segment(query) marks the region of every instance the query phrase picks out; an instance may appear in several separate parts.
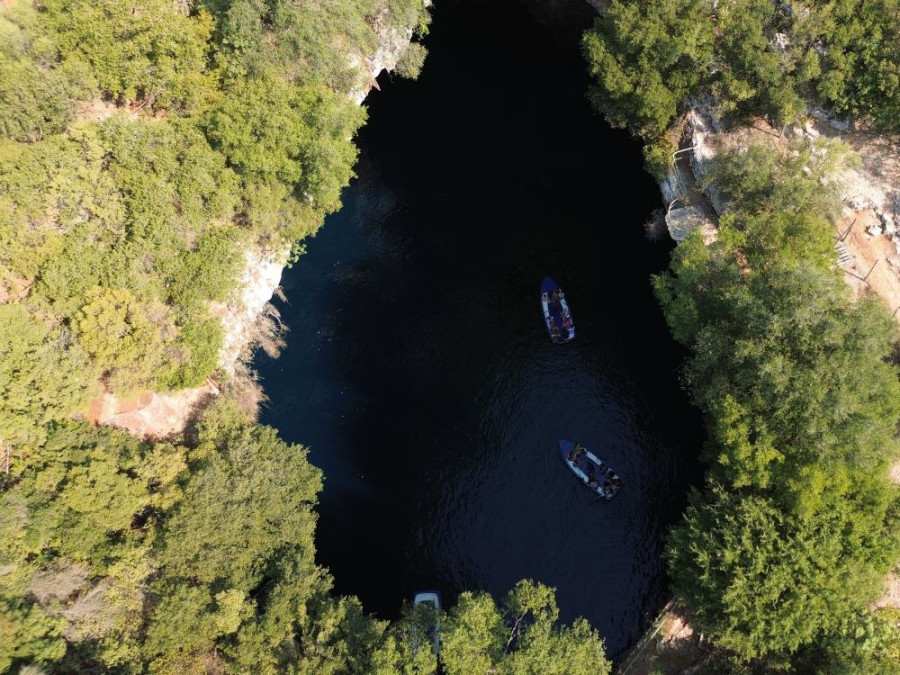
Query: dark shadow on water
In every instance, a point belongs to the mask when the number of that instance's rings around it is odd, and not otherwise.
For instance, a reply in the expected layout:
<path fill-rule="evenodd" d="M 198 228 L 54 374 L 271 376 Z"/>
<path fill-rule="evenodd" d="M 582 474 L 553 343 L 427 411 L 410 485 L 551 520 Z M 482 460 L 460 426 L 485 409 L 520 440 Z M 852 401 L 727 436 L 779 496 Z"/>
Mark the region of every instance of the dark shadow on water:
<path fill-rule="evenodd" d="M 522 577 L 556 586 L 563 621 L 585 615 L 603 635 L 612 656 L 627 648 L 666 598 L 660 553 L 662 533 L 684 508 L 687 486 L 696 479 L 701 423 L 678 385 L 677 369 L 683 355 L 672 341 L 650 289 L 649 276 L 665 267 L 669 245 L 647 242 L 642 225 L 659 202 L 657 187 L 642 170 L 639 146 L 592 115 L 583 96 L 587 84 L 576 41 L 581 25 L 548 27 L 515 1 L 446 0 L 439 5 L 427 44 L 431 53 L 419 82 L 381 80 L 382 90 L 369 96 L 370 121 L 358 140 L 363 154 L 341 211 L 333 216 L 282 282 L 289 302 L 280 308 L 291 331 L 281 359 L 256 359 L 271 401 L 262 418 L 290 441 L 305 444 L 326 475 L 317 540 L 320 561 L 334 572 L 337 592 L 359 595 L 368 611 L 390 619 L 417 588 L 439 588 L 451 601 L 460 590 L 487 589 L 499 597 Z M 611 503 L 598 503 L 575 481 L 554 452 L 557 437 L 578 438 L 616 467 L 626 484 Z M 537 289 L 544 274 L 550 274 L 566 289 L 579 333 L 575 343 L 553 347 L 541 322 Z"/>

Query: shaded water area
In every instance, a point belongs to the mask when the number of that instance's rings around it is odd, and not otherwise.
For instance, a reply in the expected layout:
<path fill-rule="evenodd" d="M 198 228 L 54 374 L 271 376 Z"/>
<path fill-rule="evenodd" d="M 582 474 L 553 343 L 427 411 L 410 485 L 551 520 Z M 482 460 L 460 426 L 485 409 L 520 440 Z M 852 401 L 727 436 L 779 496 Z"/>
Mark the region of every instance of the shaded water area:
<path fill-rule="evenodd" d="M 277 303 L 290 330 L 281 359 L 256 358 L 270 400 L 261 420 L 278 428 L 285 439 L 311 448 L 310 459 L 326 473 L 317 538 L 319 560 L 334 573 L 337 592 L 360 596 L 367 611 L 392 619 L 415 590 L 438 588 L 450 602 L 462 590 L 485 589 L 500 597 L 519 579 L 531 578 L 556 587 L 563 621 L 585 615 L 605 638 L 610 655 L 621 656 L 667 597 L 660 554 L 664 529 L 684 508 L 687 486 L 697 479 L 700 422 L 677 383 L 681 353 L 672 342 L 649 286 L 649 275 L 664 268 L 670 243 L 649 243 L 641 226 L 659 202 L 657 187 L 642 170 L 639 146 L 592 114 L 584 97 L 587 83 L 576 40 L 591 19 L 576 2 L 570 19 L 551 26 L 515 0 L 443 0 L 436 9 L 425 70 L 415 83 L 383 78 L 367 100 L 371 118 L 359 138 L 358 178 L 344 191 L 344 206 L 308 244 L 308 252 L 282 279 L 288 303 Z M 570 474 L 554 450 L 558 437 L 582 440 L 624 477 L 624 488 L 613 501 L 601 503 Z M 566 291 L 579 333 L 573 344 L 552 345 L 542 323 L 538 290 L 544 274 L 552 275 Z"/>

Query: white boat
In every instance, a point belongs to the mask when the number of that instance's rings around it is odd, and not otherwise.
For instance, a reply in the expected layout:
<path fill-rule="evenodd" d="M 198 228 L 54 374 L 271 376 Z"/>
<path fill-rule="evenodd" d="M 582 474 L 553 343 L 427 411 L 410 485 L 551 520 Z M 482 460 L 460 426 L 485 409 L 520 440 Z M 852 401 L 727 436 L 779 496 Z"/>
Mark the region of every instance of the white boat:
<path fill-rule="evenodd" d="M 591 451 L 577 443 L 569 440 L 558 439 L 558 450 L 562 459 L 579 480 L 601 498 L 609 501 L 618 493 L 622 485 L 622 481 L 619 475 L 600 458 Z"/>
<path fill-rule="evenodd" d="M 413 650 L 417 649 L 418 645 L 417 633 L 420 626 L 427 638 L 432 639 L 434 643 L 433 650 L 436 655 L 440 649 L 441 643 L 440 636 L 442 607 L 440 593 L 436 591 L 423 591 L 415 594 L 413 600 Z"/>

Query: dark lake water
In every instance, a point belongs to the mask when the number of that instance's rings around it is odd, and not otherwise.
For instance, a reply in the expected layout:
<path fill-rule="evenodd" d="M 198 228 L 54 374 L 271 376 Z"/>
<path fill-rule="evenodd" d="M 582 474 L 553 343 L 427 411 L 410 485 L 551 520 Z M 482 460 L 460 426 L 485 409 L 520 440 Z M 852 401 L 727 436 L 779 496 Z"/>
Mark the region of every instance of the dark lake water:
<path fill-rule="evenodd" d="M 270 401 L 261 420 L 278 428 L 285 439 L 311 448 L 310 459 L 326 473 L 317 540 L 320 561 L 334 572 L 337 592 L 360 596 L 367 611 L 391 619 L 416 589 L 438 588 L 451 602 L 462 589 L 485 589 L 499 597 L 523 577 L 555 586 L 563 620 L 585 615 L 605 638 L 609 654 L 620 657 L 667 598 L 660 555 L 663 531 L 682 511 L 688 484 L 696 480 L 701 425 L 679 386 L 677 371 L 682 354 L 672 342 L 650 289 L 649 276 L 665 267 L 670 244 L 647 241 L 642 224 L 660 201 L 656 185 L 642 170 L 639 146 L 592 114 L 584 97 L 587 82 L 576 39 L 590 18 L 575 2 L 569 19 L 551 27 L 516 0 L 441 0 L 427 43 L 431 54 L 418 82 L 382 80 L 367 102 L 371 119 L 359 138 L 358 179 L 344 191 L 344 209 L 332 216 L 282 282 L 289 302 L 278 304 L 291 333 L 280 360 L 256 359 Z M 579 439 L 607 460 L 624 477 L 625 487 L 612 503 L 597 503 L 566 469 L 554 450 L 558 437 Z M 542 324 L 538 284 L 549 273 L 565 288 L 579 332 L 575 343 L 553 346 Z"/>

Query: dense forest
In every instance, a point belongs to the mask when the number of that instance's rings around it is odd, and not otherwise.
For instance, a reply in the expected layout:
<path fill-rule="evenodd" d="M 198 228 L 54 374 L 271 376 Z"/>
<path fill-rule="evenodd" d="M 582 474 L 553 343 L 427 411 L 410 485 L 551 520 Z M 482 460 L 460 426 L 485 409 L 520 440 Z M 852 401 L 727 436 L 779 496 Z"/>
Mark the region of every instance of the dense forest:
<path fill-rule="evenodd" d="M 690 100 L 707 102 L 717 116 L 731 124 L 760 114 L 779 124 L 789 123 L 805 112 L 809 102 L 816 101 L 837 116 L 867 118 L 880 128 L 897 129 L 900 124 L 900 8 L 898 0 L 812 0 L 808 2 L 778 2 L 771 0 L 654 0 L 647 2 L 612 0 L 582 42 L 593 80 L 589 98 L 613 125 L 630 129 L 644 139 L 648 168 L 662 178 L 679 135 L 670 125 L 687 109 Z"/>
<path fill-rule="evenodd" d="M 228 390 L 181 435 L 166 442 L 148 442 L 86 422 L 88 402 L 103 390 L 125 396 L 146 390 L 165 391 L 198 385 L 216 373 L 223 329 L 210 307 L 234 297 L 248 248 L 298 252 L 338 203 L 356 159 L 353 137 L 366 115 L 353 99 L 370 86 L 363 63 L 387 36 L 405 40 L 427 32 L 428 12 L 421 0 L 334 0 L 298 3 L 279 0 L 12 0 L 0 9 L 0 438 L 0 671 L 31 673 L 436 673 L 467 675 L 471 672 L 589 674 L 609 671 L 600 637 L 584 620 L 560 626 L 553 590 L 524 580 L 500 603 L 484 593 L 465 593 L 443 619 L 441 657 L 423 637 L 437 618 L 409 607 L 393 626 L 366 614 L 358 599 L 332 594 L 330 573 L 316 562 L 314 538 L 322 473 L 308 462 L 306 449 L 284 443 L 272 429 L 254 423 Z M 425 49 L 413 41 L 396 70 L 412 77 L 422 65 Z"/>
<path fill-rule="evenodd" d="M 896 610 L 871 611 L 870 604 L 882 593 L 885 574 L 900 560 L 900 494 L 888 477 L 888 463 L 898 457 L 897 425 L 900 418 L 896 324 L 876 298 L 855 299 L 837 264 L 833 243 L 841 206 L 836 170 L 857 160 L 841 143 L 820 141 L 776 148 L 766 145 L 719 151 L 705 180 L 725 202 L 715 242 L 707 244 L 696 230 L 673 253 L 669 269 L 655 278 L 653 284 L 674 338 L 691 350 L 682 377 L 693 403 L 705 414 L 708 438 L 702 454 L 708 468 L 704 487 L 693 492 L 685 517 L 670 531 L 665 555 L 674 592 L 690 607 L 693 624 L 723 648 L 708 672 L 782 672 L 875 673 L 900 671 L 900 618 Z M 900 4 L 890 1 L 772 2 L 761 0 L 612 2 L 582 42 L 593 80 L 589 98 L 612 124 L 628 128 L 644 140 L 648 167 L 659 176 L 669 170 L 671 149 L 681 139 L 680 115 L 691 105 L 701 105 L 731 126 L 762 116 L 777 125 L 797 121 L 815 104 L 837 116 L 852 116 L 889 131 L 900 124 Z"/>
<path fill-rule="evenodd" d="M 150 443 L 85 422 L 89 401 L 103 390 L 123 395 L 196 386 L 216 372 L 223 333 L 210 305 L 233 298 L 248 248 L 298 252 L 338 203 L 357 157 L 352 138 L 366 116 L 350 95 L 369 85 L 359 65 L 386 34 L 426 33 L 428 12 L 419 0 L 333 0 L 298 4 L 280 0 L 12 0 L 0 10 L 0 427 L 3 431 L 0 482 L 0 670 L 5 672 L 302 673 L 590 674 L 610 672 L 599 635 L 583 620 L 560 626 L 553 589 L 523 580 L 500 602 L 483 593 L 464 593 L 442 620 L 439 657 L 426 637 L 436 617 L 409 607 L 393 625 L 368 615 L 357 599 L 332 594 L 330 573 L 315 562 L 315 509 L 323 478 L 300 447 L 286 444 L 225 394 L 177 439 Z M 720 154 L 709 177 L 727 203 L 716 242 L 707 246 L 697 233 L 680 245 L 653 284 L 674 337 L 691 351 L 682 378 L 707 423 L 707 479 L 668 538 L 666 557 L 673 588 L 693 611 L 692 621 L 722 647 L 714 673 L 769 669 L 850 673 L 898 672 L 900 625 L 896 612 L 868 608 L 900 554 L 897 488 L 888 481 L 887 464 L 898 456 L 898 366 L 896 325 L 876 301 L 854 300 L 833 261 L 832 231 L 841 206 L 828 174 L 854 157 L 836 143 L 781 152 L 760 147 Z M 701 101 L 729 125 L 760 115 L 778 124 L 796 120 L 813 104 L 893 130 L 900 119 L 900 4 L 895 0 L 834 0 L 803 3 L 765 0 L 611 0 L 582 44 L 594 82 L 589 97 L 606 118 L 643 138 L 649 169 L 663 174 L 690 100 Z M 415 76 L 425 52 L 414 42 L 397 70 Z"/>

